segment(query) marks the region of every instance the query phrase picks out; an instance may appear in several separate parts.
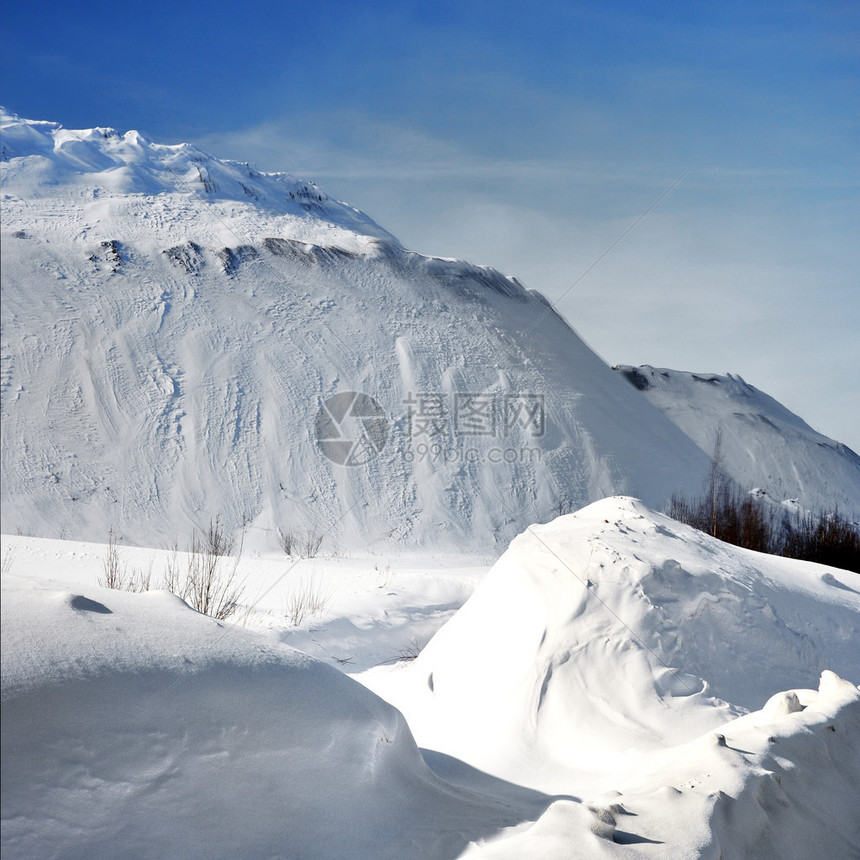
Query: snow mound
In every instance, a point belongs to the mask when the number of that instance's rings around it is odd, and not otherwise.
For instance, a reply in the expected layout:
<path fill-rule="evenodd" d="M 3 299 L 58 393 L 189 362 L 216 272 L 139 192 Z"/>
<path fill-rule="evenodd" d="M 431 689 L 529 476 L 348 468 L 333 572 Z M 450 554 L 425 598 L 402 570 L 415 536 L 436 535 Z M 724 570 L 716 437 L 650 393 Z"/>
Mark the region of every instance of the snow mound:
<path fill-rule="evenodd" d="M 771 397 L 745 382 L 740 376 L 684 372 L 646 366 L 616 366 L 617 370 L 708 454 L 713 455 L 716 438 L 719 430 L 721 466 L 743 489 L 759 488 L 760 494 L 793 509 L 816 512 L 837 507 L 847 516 L 860 517 L 860 456 L 848 447 L 815 431 L 800 418 Z"/>
<path fill-rule="evenodd" d="M 587 805 L 558 800 L 532 825 L 474 846 L 462 856 L 471 860 L 516 860 L 529 856 L 543 859 L 619 857 L 619 845 L 632 852 L 640 848 L 652 858 L 704 857 L 754 857 L 763 860 L 803 859 L 813 857 L 848 858 L 860 855 L 860 825 L 856 816 L 860 803 L 860 689 L 830 672 L 823 672 L 818 691 L 802 691 L 807 704 L 786 714 L 775 714 L 768 708 L 737 720 L 667 753 L 665 764 L 653 772 L 629 777 L 624 791 L 609 791 Z M 778 695 L 798 699 L 793 690 Z"/>
<path fill-rule="evenodd" d="M 5 575 L 2 608 L 2 808 L 4 857 L 314 857 L 454 857 L 473 839 L 491 834 L 523 819 L 511 806 L 484 800 L 445 784 L 428 770 L 401 715 L 350 678 L 296 651 L 201 616 L 167 593 L 130 594 L 93 588 L 84 592 Z"/>
<path fill-rule="evenodd" d="M 737 549 L 655 513 L 634 499 L 613 497 L 545 525 L 532 526 L 517 538 L 462 608 L 407 668 L 371 671 L 361 678 L 405 713 L 419 744 L 448 753 L 497 775 L 550 792 L 591 793 L 611 787 L 637 760 L 687 741 L 760 706 L 778 691 L 814 685 L 821 672 L 830 669 L 855 682 L 860 679 L 860 653 L 855 645 L 860 609 L 860 589 L 853 574 Z M 769 703 L 769 713 L 792 712 L 792 701 Z M 825 571 L 843 587 L 835 588 L 821 577 Z"/>
<path fill-rule="evenodd" d="M 136 130 L 123 133 L 111 128 L 68 130 L 56 123 L 26 120 L 0 108 L 4 168 L 3 181 L 5 200 L 48 201 L 70 190 L 70 210 L 104 216 L 122 214 L 128 203 L 146 202 L 155 209 L 159 195 L 175 195 L 174 203 L 181 207 L 183 201 L 193 205 L 202 196 L 217 212 L 215 218 L 229 237 L 232 226 L 255 214 L 280 219 L 297 231 L 318 239 L 323 233 L 334 243 L 340 238 L 353 247 L 372 247 L 373 242 L 356 242 L 356 237 L 396 243 L 396 239 L 365 214 L 328 196 L 312 182 L 302 181 L 284 173 L 264 173 L 242 163 L 213 158 L 192 144 L 164 145 L 151 142 Z M 160 218 L 149 226 L 160 237 L 175 235 L 175 225 Z M 245 204 L 242 211 L 236 211 L 236 204 Z"/>
<path fill-rule="evenodd" d="M 22 537 L 4 540 L 2 612 L 2 836 L 4 856 L 108 857 L 487 858 L 703 857 L 848 858 L 860 855 L 860 690 L 856 643 L 860 606 L 857 575 L 808 563 L 763 556 L 724 545 L 652 512 L 636 500 L 615 497 L 524 533 L 416 660 L 356 676 L 401 709 L 405 717 L 352 679 L 264 634 L 214 622 L 167 593 L 130 594 L 93 587 L 105 556 L 95 546 Z M 349 578 L 376 592 L 380 613 L 423 617 L 439 608 L 440 584 L 429 571 L 423 598 L 397 604 L 372 560 L 353 564 Z M 388 636 L 384 627 L 369 622 L 366 599 L 356 591 L 331 618 L 322 617 L 295 642 L 324 643 L 342 640 L 344 621 L 370 639 Z M 273 572 L 257 558 L 247 571 L 250 588 L 270 593 Z M 127 561 L 146 564 L 147 550 L 135 548 Z"/>

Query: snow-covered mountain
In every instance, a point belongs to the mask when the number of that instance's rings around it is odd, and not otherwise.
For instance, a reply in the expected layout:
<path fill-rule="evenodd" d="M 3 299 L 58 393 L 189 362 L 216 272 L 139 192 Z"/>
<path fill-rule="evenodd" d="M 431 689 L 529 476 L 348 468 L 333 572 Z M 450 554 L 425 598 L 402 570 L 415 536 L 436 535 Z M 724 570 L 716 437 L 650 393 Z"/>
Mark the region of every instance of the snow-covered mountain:
<path fill-rule="evenodd" d="M 493 550 L 525 527 L 609 494 L 626 492 L 661 507 L 673 490 L 695 491 L 708 467 L 707 457 L 673 424 L 600 360 L 540 296 L 492 269 L 409 252 L 371 219 L 307 182 L 210 157 L 191 145 L 167 146 L 105 128 L 78 131 L 2 115 L 2 421 L 2 530 L 103 540 L 110 529 L 130 541 L 152 545 L 184 539 L 216 515 L 231 527 L 246 521 L 249 541 L 272 547 L 283 533 L 325 533 L 325 549 L 389 542 Z M 368 395 L 329 402 L 329 398 L 350 391 Z"/>
<path fill-rule="evenodd" d="M 76 131 L 2 114 L 2 530 L 103 540 L 110 529 L 133 542 L 155 544 L 180 540 L 218 515 L 231 527 L 245 521 L 251 542 L 272 547 L 283 533 L 325 535 L 327 549 L 388 543 L 496 550 L 530 522 L 542 521 L 608 495 L 627 492 L 661 508 L 673 491 L 697 493 L 707 472 L 717 426 L 722 427 L 722 461 L 734 478 L 805 507 L 860 512 L 860 462 L 854 452 L 814 432 L 776 402 L 736 379 L 622 367 L 644 398 L 604 365 L 538 294 L 490 268 L 412 253 L 366 215 L 326 195 L 315 184 L 212 157 L 187 144 L 167 146 L 105 128 Z"/>
<path fill-rule="evenodd" d="M 646 366 L 616 366 L 617 370 L 708 454 L 713 457 L 718 436 L 720 465 L 743 489 L 763 489 L 772 500 L 783 503 L 792 501 L 799 508 L 814 512 L 838 508 L 849 517 L 860 518 L 860 456 L 848 447 L 819 433 L 773 398 L 745 382 L 740 376 L 684 372 Z"/>
<path fill-rule="evenodd" d="M 3 856 L 134 856 L 233 856 L 506 858 L 858 856 L 860 658 L 855 644 L 860 597 L 853 573 L 727 546 L 617 493 L 628 492 L 659 508 L 673 491 L 699 492 L 720 427 L 722 465 L 738 480 L 800 504 L 857 510 L 857 458 L 738 379 L 606 366 L 539 295 L 491 269 L 410 252 L 371 219 L 306 182 L 108 129 L 74 131 L 2 114 L 2 520 L 3 536 L 2 540 Z M 122 546 L 117 563 L 154 589 L 138 595 L 100 587 L 109 556 L 102 545 L 47 539 L 56 536 L 171 544 L 217 515 L 269 550 L 284 534 L 370 552 L 289 563 L 276 551 L 235 560 L 240 591 L 231 624 L 203 616 L 159 588 L 180 557 L 175 551 Z M 493 550 L 521 533 L 486 575 L 477 563 L 392 555 L 393 546 Z"/>

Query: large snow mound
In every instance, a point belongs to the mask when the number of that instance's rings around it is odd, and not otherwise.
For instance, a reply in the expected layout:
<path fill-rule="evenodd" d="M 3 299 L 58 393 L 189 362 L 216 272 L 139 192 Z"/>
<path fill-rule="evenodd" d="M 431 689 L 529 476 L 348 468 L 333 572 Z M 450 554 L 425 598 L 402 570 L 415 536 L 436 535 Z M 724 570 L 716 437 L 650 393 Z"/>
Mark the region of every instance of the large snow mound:
<path fill-rule="evenodd" d="M 409 668 L 373 670 L 361 678 L 404 712 L 420 744 L 455 756 L 499 776 L 552 792 L 593 792 L 613 787 L 627 770 L 650 754 L 690 740 L 762 705 L 775 693 L 797 687 L 815 687 L 822 671 L 833 671 L 856 684 L 860 679 L 857 632 L 860 621 L 860 581 L 852 573 L 737 549 L 655 513 L 629 497 L 604 500 L 545 525 L 533 526 L 515 540 L 458 613 L 444 625 Z"/>
<path fill-rule="evenodd" d="M 720 462 L 725 472 L 743 488 L 763 490 L 771 499 L 814 512 L 838 508 L 846 516 L 860 518 L 860 456 L 848 447 L 819 433 L 773 398 L 744 381 L 740 376 L 685 372 L 647 366 L 619 366 L 615 368 L 707 453 L 713 456 L 718 434 L 720 441 Z"/>
<path fill-rule="evenodd" d="M 288 858 L 401 857 L 455 857 L 471 841 L 522 821 L 522 812 L 444 784 L 425 765 L 402 716 L 355 681 L 302 653 L 199 615 L 168 593 L 132 594 L 46 582 L 5 575 L 2 607 L 2 825 L 4 857 L 284 857 Z"/>
<path fill-rule="evenodd" d="M 104 541 L 110 529 L 140 546 L 172 545 L 220 514 L 228 528 L 249 523 L 248 542 L 274 548 L 283 533 L 323 532 L 329 549 L 394 543 L 496 552 L 525 526 L 620 491 L 661 507 L 674 490 L 694 491 L 709 465 L 699 448 L 598 358 L 540 296 L 493 269 L 411 253 L 364 215 L 306 182 L 211 157 L 188 145 L 165 146 L 109 129 L 75 131 L 6 115 L 2 119 L 3 252 L 2 257 L 2 525 L 5 532 Z M 317 414 L 326 399 L 350 389 L 374 397 L 387 421 L 386 445 L 374 460 L 350 468 L 326 458 L 315 441 Z M 360 424 L 351 413 L 338 427 L 347 444 L 360 438 Z"/>

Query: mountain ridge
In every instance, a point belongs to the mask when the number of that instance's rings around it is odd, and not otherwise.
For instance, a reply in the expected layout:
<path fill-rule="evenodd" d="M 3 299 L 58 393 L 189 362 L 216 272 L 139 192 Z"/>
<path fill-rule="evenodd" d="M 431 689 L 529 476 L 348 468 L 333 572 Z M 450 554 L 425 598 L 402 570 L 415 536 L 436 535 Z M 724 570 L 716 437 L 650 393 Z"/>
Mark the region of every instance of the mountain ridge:
<path fill-rule="evenodd" d="M 695 373 L 643 365 L 639 367 L 618 365 L 614 368 L 656 406 L 704 451 L 713 457 L 719 433 L 719 459 L 724 472 L 745 490 L 762 489 L 768 496 L 792 510 L 815 512 L 837 508 L 849 517 L 860 517 L 860 456 L 849 447 L 818 432 L 789 409 L 736 374 Z"/>

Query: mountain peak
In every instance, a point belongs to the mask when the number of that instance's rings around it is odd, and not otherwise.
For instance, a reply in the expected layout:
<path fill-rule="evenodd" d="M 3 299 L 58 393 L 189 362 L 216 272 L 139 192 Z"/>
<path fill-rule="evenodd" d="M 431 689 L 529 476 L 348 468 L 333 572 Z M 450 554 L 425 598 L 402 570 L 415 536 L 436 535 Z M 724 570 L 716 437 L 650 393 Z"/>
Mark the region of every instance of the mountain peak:
<path fill-rule="evenodd" d="M 72 196 L 80 199 L 149 198 L 172 194 L 182 206 L 209 205 L 219 211 L 212 216 L 225 221 L 246 215 L 280 220 L 280 232 L 275 234 L 320 244 L 338 244 L 332 232 L 340 232 L 345 245 L 354 247 L 364 239 L 379 239 L 399 246 L 396 239 L 361 211 L 329 196 L 312 181 L 300 180 L 286 173 L 264 173 L 248 164 L 217 158 L 188 143 L 166 145 L 155 143 L 136 130 L 124 132 L 104 127 L 77 130 L 67 129 L 56 123 L 23 119 L 3 109 L 0 113 L 4 194 L 22 198 Z"/>

